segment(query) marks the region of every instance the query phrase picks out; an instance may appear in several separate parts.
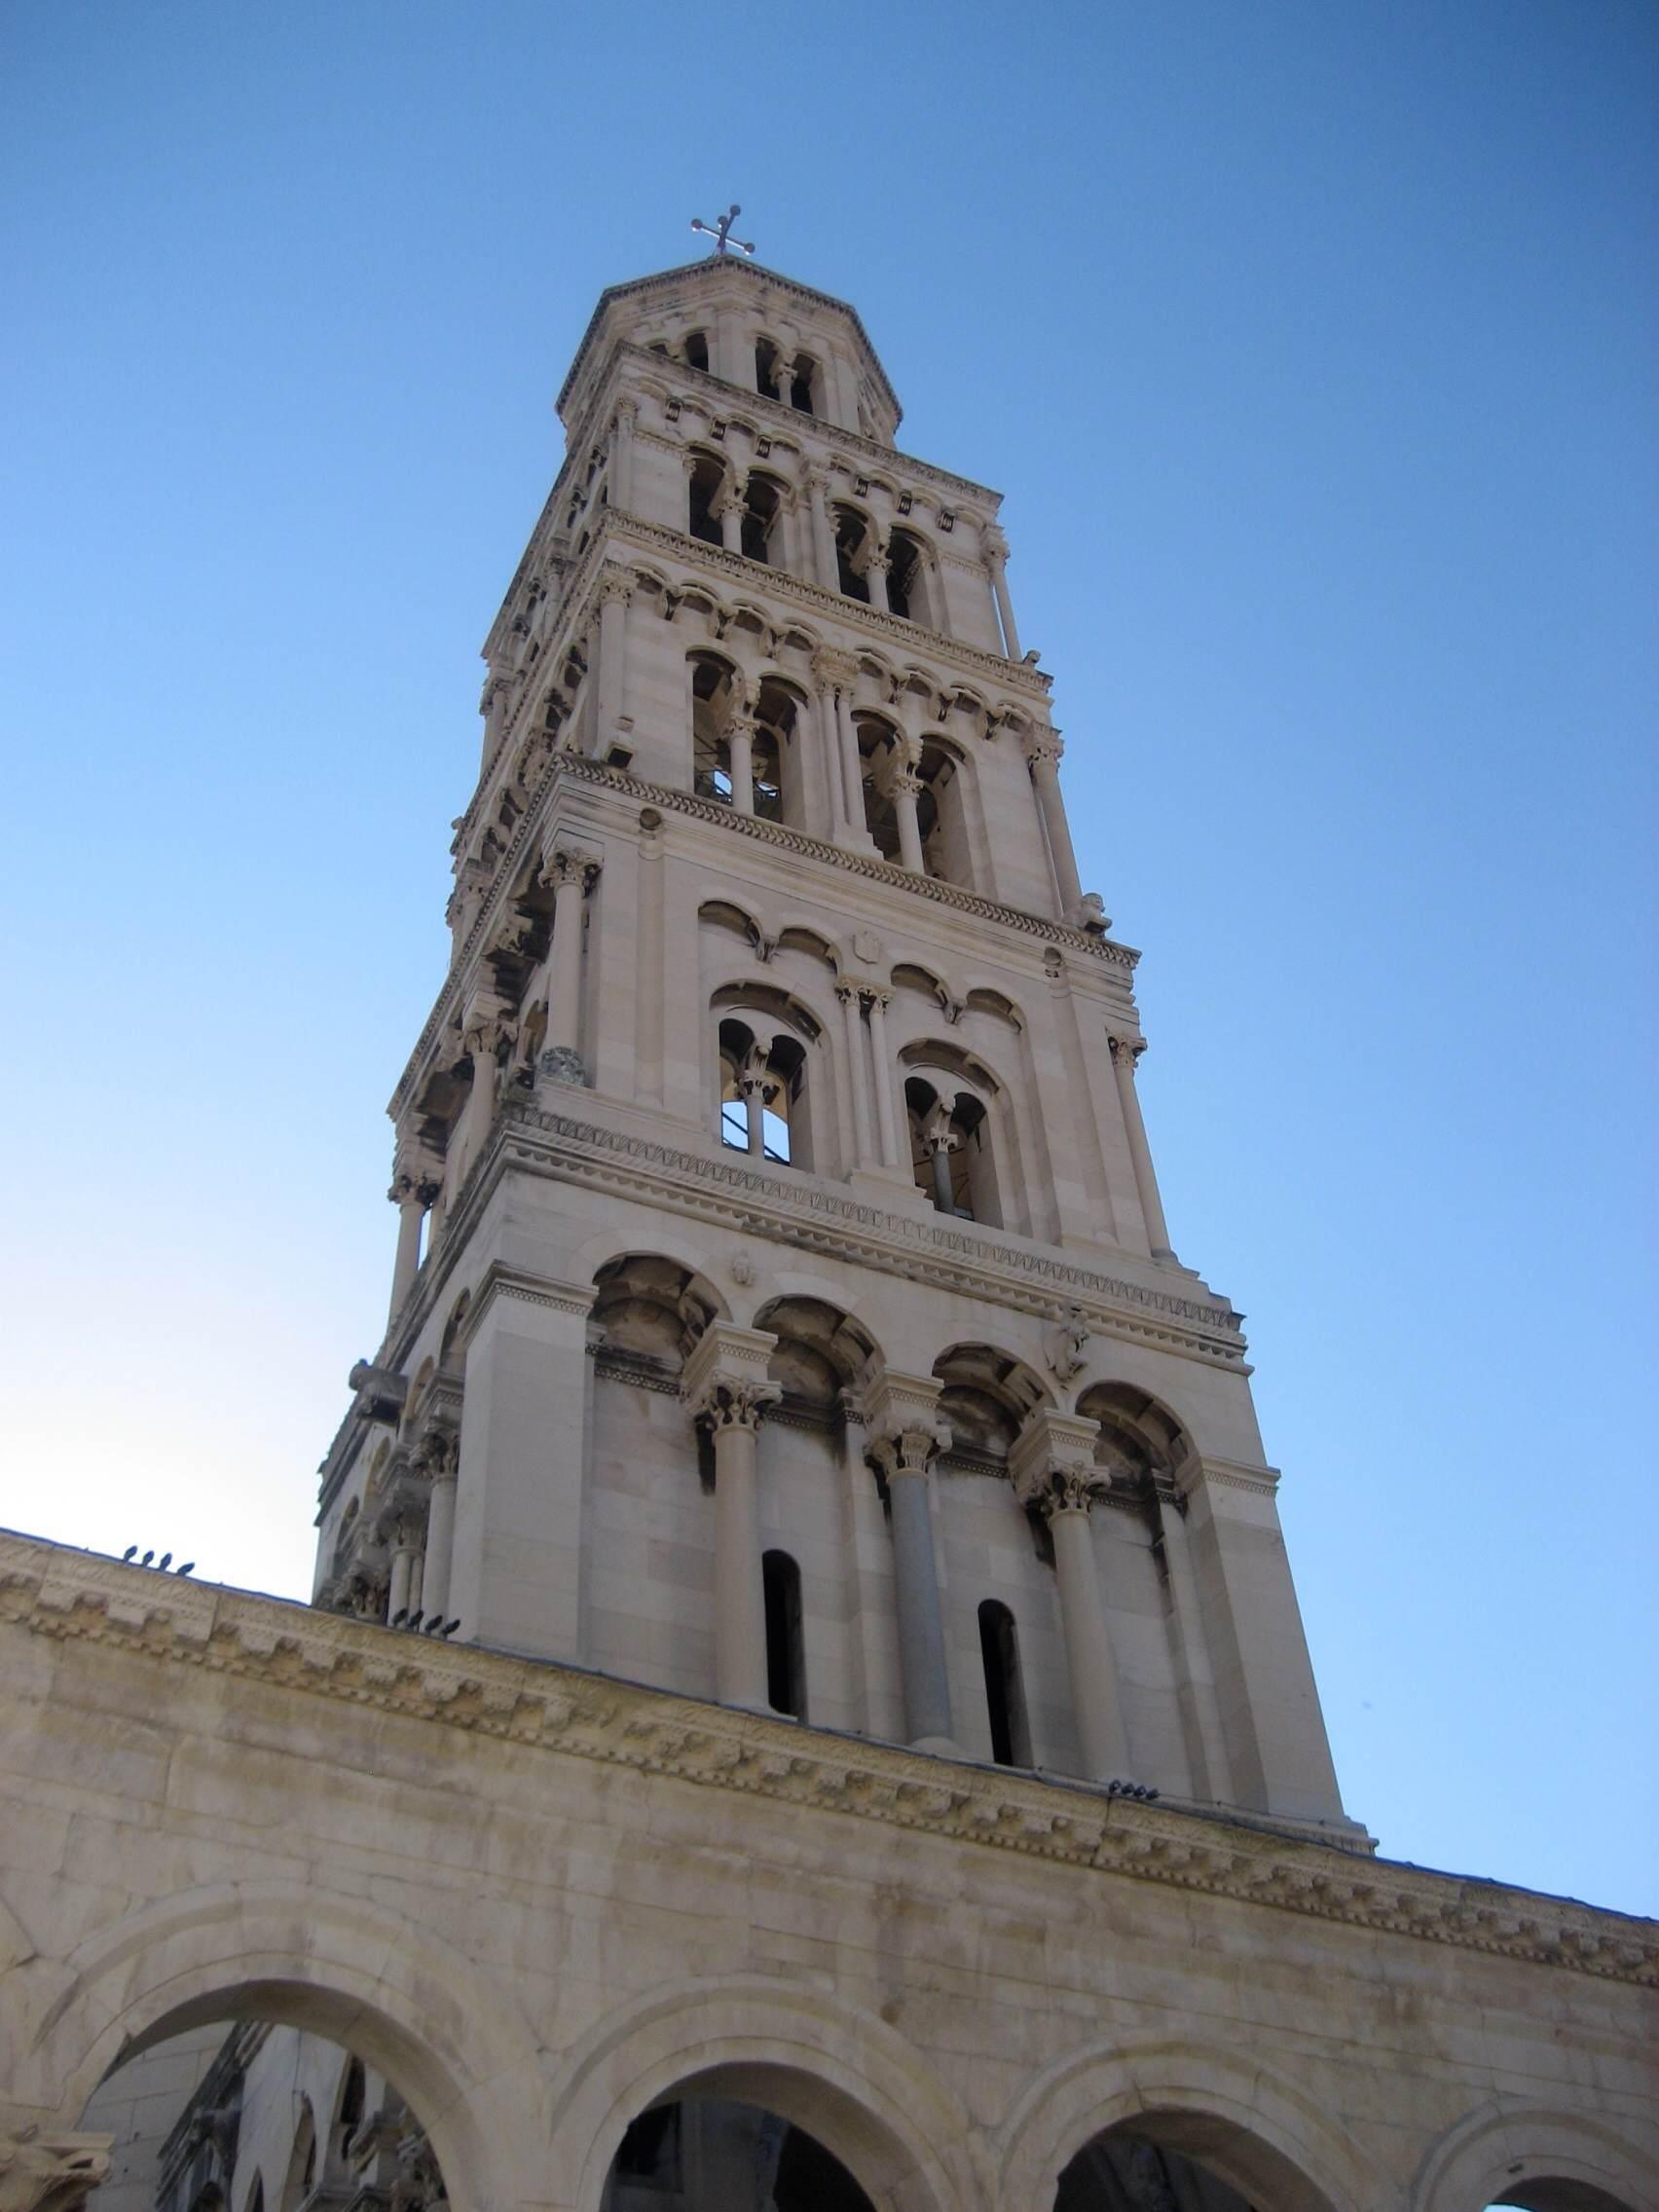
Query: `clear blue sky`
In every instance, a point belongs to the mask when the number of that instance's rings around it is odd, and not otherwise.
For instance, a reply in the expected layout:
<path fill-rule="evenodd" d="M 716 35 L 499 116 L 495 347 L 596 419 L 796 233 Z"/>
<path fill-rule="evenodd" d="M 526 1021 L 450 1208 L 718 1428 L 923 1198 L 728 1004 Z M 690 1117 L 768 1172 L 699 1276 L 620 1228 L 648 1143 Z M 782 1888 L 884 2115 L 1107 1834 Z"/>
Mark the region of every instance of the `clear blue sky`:
<path fill-rule="evenodd" d="M 1018 9 L 442 5 L 12 4 L 0 18 L 5 729 L 12 833 L 0 898 L 14 981 L 0 1138 L 7 1149 L 7 1522 L 83 1543 L 172 1547 L 212 1575 L 294 1593 L 308 1584 L 314 1468 L 383 1319 L 393 1236 L 385 1101 L 441 975 L 448 835 L 476 769 L 477 648 L 560 458 L 550 401 L 600 288 L 693 254 L 687 219 L 737 199 L 768 263 L 857 303 L 907 407 L 905 445 L 1005 490 L 1020 627 L 1052 671 L 1085 872 L 1143 959 L 1144 1097 L 1177 1246 L 1247 1312 L 1263 1420 L 1346 1798 L 1393 1855 L 1659 1910 L 1653 1749 L 1655 1389 L 1649 1112 L 1652 1073 L 1659 13 L 1645 0 L 1201 0 Z"/>

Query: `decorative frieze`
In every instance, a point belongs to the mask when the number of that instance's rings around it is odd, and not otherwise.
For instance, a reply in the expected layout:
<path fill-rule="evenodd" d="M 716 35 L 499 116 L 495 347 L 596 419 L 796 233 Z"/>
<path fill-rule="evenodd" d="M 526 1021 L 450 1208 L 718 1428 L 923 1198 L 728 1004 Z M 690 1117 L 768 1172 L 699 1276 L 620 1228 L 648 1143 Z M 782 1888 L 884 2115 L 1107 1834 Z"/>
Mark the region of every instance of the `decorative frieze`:
<path fill-rule="evenodd" d="M 160 1584 L 152 1573 L 19 1536 L 0 1535 L 0 1621 L 12 1632 L 93 1642 L 144 1667 L 191 1669 L 380 1712 L 404 1723 L 457 1728 L 536 1752 L 589 1759 L 959 1840 L 1321 1919 L 1659 1988 L 1659 1932 L 1652 1923 L 1491 1883 L 1374 1860 L 1330 1841 L 1298 1840 L 1271 1823 L 1111 1798 L 1102 1790 L 820 1735 L 792 1721 L 736 1712 L 571 1669 L 461 1647 L 439 1647 L 306 1606 L 205 1585 Z M 161 1714 L 173 1703 L 164 1677 L 153 1702 Z"/>

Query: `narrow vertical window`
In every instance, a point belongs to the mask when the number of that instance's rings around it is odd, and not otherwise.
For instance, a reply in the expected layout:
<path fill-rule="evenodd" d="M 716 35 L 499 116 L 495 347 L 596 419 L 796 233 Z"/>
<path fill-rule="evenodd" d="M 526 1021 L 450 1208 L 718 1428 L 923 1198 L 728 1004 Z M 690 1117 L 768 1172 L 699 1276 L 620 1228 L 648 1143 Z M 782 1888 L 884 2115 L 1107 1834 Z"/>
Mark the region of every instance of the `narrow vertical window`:
<path fill-rule="evenodd" d="M 994 1600 L 986 1600 L 977 1610 L 993 1756 L 1000 1765 L 1027 1767 L 1033 1763 L 1018 1655 L 1016 1627 L 1010 1608 Z"/>
<path fill-rule="evenodd" d="M 769 1701 L 775 1711 L 804 1720 L 806 1716 L 805 1673 L 799 1568 L 792 1557 L 776 1549 L 762 1554 Z"/>

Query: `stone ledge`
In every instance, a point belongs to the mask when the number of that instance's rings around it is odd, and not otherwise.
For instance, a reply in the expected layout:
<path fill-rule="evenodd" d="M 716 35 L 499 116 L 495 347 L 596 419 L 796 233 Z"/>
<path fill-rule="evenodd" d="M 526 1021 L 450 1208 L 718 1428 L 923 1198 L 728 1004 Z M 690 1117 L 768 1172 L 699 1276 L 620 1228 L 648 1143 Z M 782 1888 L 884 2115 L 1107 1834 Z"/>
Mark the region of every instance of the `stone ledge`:
<path fill-rule="evenodd" d="M 1566 1900 L 1367 1858 L 1333 1841 L 1296 1840 L 1261 1819 L 1111 1799 L 1099 1788 L 946 1759 L 719 1707 L 568 1666 L 469 1647 L 433 1647 L 409 1635 L 211 1584 L 184 1586 L 143 1568 L 0 1530 L 0 1620 L 22 1633 L 94 1642 L 143 1664 L 189 1667 L 509 1742 L 528 1753 L 548 1751 L 922 1832 L 1320 1919 L 1647 1987 L 1659 1986 L 1659 1924 Z"/>

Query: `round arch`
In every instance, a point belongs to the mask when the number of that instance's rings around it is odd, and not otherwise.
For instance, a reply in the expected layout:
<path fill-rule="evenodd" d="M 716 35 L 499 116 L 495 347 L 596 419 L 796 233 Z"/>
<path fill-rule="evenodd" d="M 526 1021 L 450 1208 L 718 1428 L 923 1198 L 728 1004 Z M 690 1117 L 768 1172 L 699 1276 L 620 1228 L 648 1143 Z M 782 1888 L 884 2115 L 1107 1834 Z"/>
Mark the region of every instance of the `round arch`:
<path fill-rule="evenodd" d="M 1482 2212 L 1490 2204 L 1517 2205 L 1529 2212 L 1641 2212 L 1659 2203 L 1659 2160 L 1638 2149 L 1601 2119 L 1575 2114 L 1517 2106 L 1488 2105 L 1461 2121 L 1438 2142 L 1423 2164 L 1411 2199 L 1413 2212 Z"/>
<path fill-rule="evenodd" d="M 1077 2153 L 1104 2131 L 1125 2123 L 1214 2171 L 1218 2178 L 1279 2212 L 1370 2212 L 1392 2199 L 1390 2184 L 1346 2135 L 1333 2126 L 1314 2099 L 1258 2063 L 1221 2048 L 1185 2043 L 1136 2046 L 1100 2044 L 1075 2051 L 1048 2068 L 1032 2083 L 1001 2130 L 998 2202 L 1050 2212 L 1061 2174 Z"/>
<path fill-rule="evenodd" d="M 540 2143 L 528 2141 L 524 2113 L 539 2110 L 536 2039 L 506 1991 L 422 1925 L 360 1898 L 339 1899 L 318 1888 L 273 1883 L 206 1886 L 143 1907 L 85 1940 L 65 1963 L 63 1986 L 39 2025 L 25 2058 L 27 2100 L 77 2122 L 94 2087 L 118 2064 L 188 2029 L 220 2020 L 258 2019 L 313 2031 L 357 2053 L 409 2098 L 454 2189 L 458 2211 L 477 2212 L 535 2194 Z"/>
<path fill-rule="evenodd" d="M 640 1999 L 603 2019 L 575 2047 L 555 2083 L 551 2104 L 553 2171 L 580 2176 L 570 2195 L 574 2212 L 598 2212 L 609 2167 L 630 2120 L 673 2093 L 719 2096 L 764 2106 L 812 2135 L 844 2165 L 881 2212 L 982 2212 L 989 2202 L 984 2174 L 973 2157 L 968 2115 L 916 2050 L 891 2028 L 818 1988 L 799 1988 L 754 1976 L 696 1981 Z"/>

